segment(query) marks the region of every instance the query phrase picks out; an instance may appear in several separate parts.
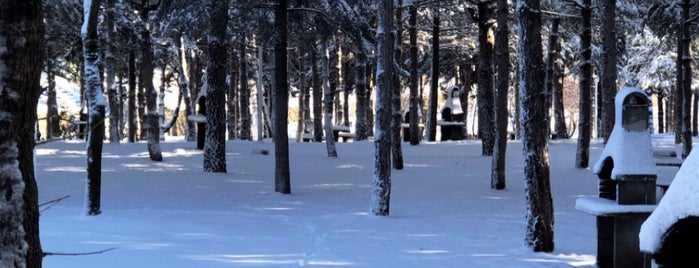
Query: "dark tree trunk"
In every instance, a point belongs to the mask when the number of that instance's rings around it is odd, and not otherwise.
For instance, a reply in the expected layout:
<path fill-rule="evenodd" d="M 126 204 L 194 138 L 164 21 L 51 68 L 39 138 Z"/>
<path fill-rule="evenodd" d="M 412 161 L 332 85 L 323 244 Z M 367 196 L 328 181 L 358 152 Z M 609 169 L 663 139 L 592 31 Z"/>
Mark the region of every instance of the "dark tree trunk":
<path fill-rule="evenodd" d="M 464 112 L 464 116 L 463 121 L 464 124 L 463 129 L 463 136 L 465 139 L 469 137 L 468 132 L 468 120 L 469 100 L 469 96 L 471 92 L 474 81 L 473 82 L 473 77 L 474 71 L 472 66 L 469 62 L 461 66 L 462 78 L 461 77 L 462 83 L 462 94 L 459 95 L 461 107 Z"/>
<path fill-rule="evenodd" d="M 135 51 L 129 49 L 128 78 L 129 82 L 128 97 L 128 143 L 134 143 L 136 139 L 137 126 L 136 121 L 137 121 L 136 106 L 136 82 L 135 59 Z"/>
<path fill-rule="evenodd" d="M 35 124 L 38 118 L 35 112 L 41 91 L 40 78 L 44 54 L 43 48 L 42 1 L 0 1 L 0 35 L 6 40 L 21 40 L 25 42 L 7 42 L 4 50 L 0 50 L 0 65 L 6 66 L 0 73 L 0 84 L 4 85 L 0 91 L 0 113 L 9 115 L 0 117 L 0 151 L 4 152 L 0 159 L 0 179 L 3 183 L 2 190 L 2 207 L 7 209 L 0 220 L 0 229 L 2 229 L 2 243 L 1 248 L 4 260 L 12 267 L 42 267 L 43 254 L 40 241 L 39 230 L 38 193 L 34 169 Z M 21 186 L 24 182 L 23 192 Z M 11 191 L 12 187 L 17 191 Z"/>
<path fill-rule="evenodd" d="M 334 97 L 334 91 L 330 84 L 330 56 L 328 42 L 329 44 L 328 38 L 325 36 L 321 46 L 324 54 L 321 59 L 322 71 L 323 104 L 323 124 L 326 147 L 328 157 L 337 157 L 337 152 L 333 132 L 333 121 L 332 121 Z"/>
<path fill-rule="evenodd" d="M 203 154 L 203 168 L 205 172 L 215 172 L 226 173 L 225 137 L 226 127 L 225 104 L 227 52 L 225 43 L 228 17 L 228 0 L 213 0 L 208 4 L 212 13 L 210 23 L 211 27 L 208 39 L 208 63 L 206 72 L 207 76 L 206 101 L 206 121 L 205 144 Z"/>
<path fill-rule="evenodd" d="M 230 82 L 228 87 L 227 98 L 226 107 L 227 105 L 227 126 L 228 140 L 235 140 L 238 133 L 239 112 L 238 105 L 238 79 L 239 77 L 237 73 L 238 58 L 236 55 L 235 51 L 231 51 L 230 56 L 231 59 L 229 76 Z"/>
<path fill-rule="evenodd" d="M 115 0 L 106 0 L 106 10 L 105 19 L 108 29 L 105 33 L 106 42 L 105 43 L 105 51 L 104 53 L 106 73 L 106 84 L 108 96 L 108 103 L 110 111 L 109 120 L 109 139 L 110 143 L 119 143 L 120 139 L 119 132 L 119 112 L 118 104 L 119 104 L 117 88 L 120 85 L 115 84 L 116 70 L 117 65 L 114 53 L 115 32 L 113 32 L 116 17 Z"/>
<path fill-rule="evenodd" d="M 183 58 L 183 53 L 185 53 L 185 48 L 182 46 L 180 38 L 176 38 L 175 41 L 177 45 L 178 49 L 177 61 L 179 62 L 177 67 L 178 79 L 178 85 L 180 93 L 185 105 L 185 116 L 186 122 L 185 139 L 188 141 L 194 141 L 196 136 L 196 125 L 194 121 L 189 120 L 189 117 L 194 114 L 194 108 L 195 106 L 192 102 L 189 80 L 183 66 L 184 56 Z M 178 103 L 178 109 L 179 107 L 179 101 Z"/>
<path fill-rule="evenodd" d="M 692 93 L 691 89 L 692 77 L 692 73 L 691 66 L 692 58 L 690 54 L 691 36 L 690 28 L 691 24 L 690 17 L 690 7 L 691 3 L 690 0 L 683 0 L 682 7 L 682 38 L 682 53 L 678 54 L 678 58 L 681 58 L 682 70 L 682 86 L 681 90 L 682 98 L 682 113 L 681 117 L 682 142 L 682 159 L 686 158 L 692 150 L 691 107 Z"/>
<path fill-rule="evenodd" d="M 616 0 L 608 0 L 606 1 L 601 1 L 601 26 L 602 46 L 600 75 L 600 93 L 599 97 L 601 106 L 600 123 L 601 121 L 600 135 L 606 143 L 610 135 L 614 125 L 615 113 L 614 101 L 617 90 L 616 79 L 617 81 L 617 57 L 615 20 L 616 6 Z"/>
<path fill-rule="evenodd" d="M 413 3 L 410 7 L 409 27 L 410 57 L 410 88 L 409 111 L 409 122 L 410 144 L 413 145 L 418 145 L 420 141 L 418 109 L 420 109 L 419 105 L 418 86 L 419 81 L 418 76 L 418 61 L 417 32 L 417 6 Z"/>
<path fill-rule="evenodd" d="M 495 132 L 495 141 L 493 151 L 491 181 L 491 188 L 499 190 L 505 189 L 506 185 L 505 166 L 506 162 L 507 132 L 508 114 L 507 107 L 507 103 L 509 87 L 510 63 L 509 56 L 509 44 L 508 9 L 507 0 L 497 0 L 497 19 L 498 27 L 495 39 L 495 46 L 497 74 L 497 87 L 495 93 L 494 112 Z"/>
<path fill-rule="evenodd" d="M 296 140 L 298 142 L 303 142 L 304 138 L 305 130 L 305 123 L 308 111 L 307 107 L 308 89 L 306 83 L 305 60 L 303 56 L 303 51 L 299 55 L 298 63 L 299 73 L 299 79 L 298 86 L 299 90 L 298 97 L 298 104 Z"/>
<path fill-rule="evenodd" d="M 376 83 L 377 90 L 376 99 L 376 126 L 377 130 L 374 143 L 375 150 L 374 169 L 371 203 L 371 209 L 373 214 L 379 216 L 388 216 L 390 211 L 391 179 L 390 152 L 391 144 L 391 106 L 393 66 L 393 59 L 394 53 L 393 49 L 394 43 L 392 33 L 393 24 L 392 20 L 393 10 L 393 0 L 380 0 L 378 3 L 378 20 L 379 26 L 376 34 L 377 46 L 377 60 Z"/>
<path fill-rule="evenodd" d="M 46 140 L 49 140 L 53 138 L 61 136 L 60 125 L 60 118 L 58 112 L 58 108 L 56 92 L 56 84 L 55 77 L 54 64 L 55 64 L 53 59 L 47 59 L 46 62 L 47 92 L 47 99 L 46 130 Z"/>
<path fill-rule="evenodd" d="M 358 141 L 366 140 L 368 137 L 368 112 L 366 103 L 368 103 L 368 94 L 366 72 L 367 67 L 366 63 L 367 59 L 365 54 L 361 51 L 358 51 L 356 55 L 355 76 L 356 111 L 355 140 Z"/>
<path fill-rule="evenodd" d="M 676 71 L 676 84 L 674 92 L 673 91 L 674 96 L 673 100 L 672 123 L 675 135 L 675 143 L 679 145 L 682 141 L 682 119 L 683 90 L 684 85 L 683 81 L 684 77 L 682 58 L 684 51 L 684 47 L 683 34 L 679 33 L 677 35 L 677 48 Z"/>
<path fill-rule="evenodd" d="M 392 77 L 392 110 L 391 133 L 391 145 L 392 165 L 396 170 L 402 170 L 404 165 L 403 155 L 401 145 L 401 133 L 400 135 L 402 121 L 401 94 L 402 84 L 398 72 L 393 72 Z M 398 8 L 395 13 L 397 26 L 395 30 L 395 36 L 393 36 L 394 42 L 394 59 L 401 60 L 402 15 L 402 8 Z M 398 7 L 402 6 L 402 0 L 398 0 Z"/>
<path fill-rule="evenodd" d="M 556 17 L 552 19 L 552 20 L 547 49 L 548 54 L 546 64 L 545 92 L 546 96 L 546 126 L 547 126 L 546 130 L 550 131 L 551 114 L 550 113 L 552 106 L 553 101 L 554 81 L 556 77 L 554 73 L 555 66 L 558 56 L 555 50 L 556 43 L 558 42 L 558 35 L 560 20 L 560 18 Z"/>
<path fill-rule="evenodd" d="M 148 26 L 144 26 L 141 33 L 141 77 L 140 81 L 143 86 L 143 90 L 145 93 L 146 108 L 145 121 L 142 126 L 146 133 L 149 156 L 152 161 L 162 161 L 162 155 L 159 140 L 159 121 L 157 109 L 157 92 L 153 84 L 153 74 L 154 70 L 152 57 L 153 57 L 151 34 Z M 145 4 L 141 10 L 141 19 L 144 23 L 149 24 L 149 13 L 152 7 Z"/>
<path fill-rule="evenodd" d="M 521 102 L 523 114 L 520 119 L 523 129 L 522 134 L 523 144 L 524 166 L 526 200 L 528 201 L 526 217 L 527 223 L 526 242 L 531 249 L 536 252 L 550 252 L 554 250 L 554 225 L 553 202 L 551 195 L 548 150 L 545 123 L 545 96 L 543 92 L 543 83 L 541 79 L 545 74 L 541 44 L 541 13 L 539 0 L 518 0 L 516 14 L 520 29 L 519 34 L 520 68 L 521 76 L 520 80 Z"/>
<path fill-rule="evenodd" d="M 435 10 L 433 17 L 432 47 L 432 63 L 431 80 L 430 84 L 431 86 L 428 104 L 428 116 L 426 124 L 427 140 L 428 141 L 432 142 L 436 140 L 438 96 L 439 87 L 438 89 L 439 71 L 439 50 L 440 20 L 439 13 Z"/>
<path fill-rule="evenodd" d="M 493 31 L 494 23 L 492 19 L 494 6 L 494 1 L 478 2 L 478 26 L 479 30 L 478 41 L 479 45 L 478 64 L 477 70 L 478 74 L 478 92 L 477 96 L 478 108 L 478 135 L 482 142 L 482 155 L 490 157 L 493 153 L 493 149 L 495 141 L 494 116 L 494 110 L 493 106 L 494 100 L 494 93 L 493 80 L 494 76 L 493 61 L 493 54 L 494 36 Z"/>
<path fill-rule="evenodd" d="M 553 102 L 554 118 L 555 122 L 554 127 L 554 132 L 557 138 L 561 138 L 565 139 L 569 138 L 565 117 L 563 97 L 563 92 L 565 73 L 565 67 L 563 62 L 560 58 L 562 47 L 560 39 L 555 43 L 555 55 L 557 55 L 557 59 L 554 64 L 554 68 L 553 72 L 554 76 L 553 85 Z"/>
<path fill-rule="evenodd" d="M 578 137 L 577 146 L 575 167 L 580 169 L 589 167 L 591 128 L 591 115 L 592 67 L 592 56 L 591 51 L 592 29 L 592 11 L 591 0 L 583 0 L 583 6 L 581 9 L 582 22 L 581 43 L 581 61 L 579 87 L 580 85 L 579 106 Z"/>
<path fill-rule="evenodd" d="M 92 2 L 88 14 L 86 14 L 85 23 L 87 31 L 82 35 L 86 88 L 86 94 L 88 106 L 88 123 L 89 131 L 87 145 L 87 183 L 85 201 L 86 215 L 97 215 L 101 213 L 100 204 L 101 182 L 101 170 L 102 148 L 105 131 L 104 123 L 105 115 L 105 102 L 102 93 L 103 93 L 98 64 L 99 56 L 99 43 L 97 31 L 99 0 Z"/>
<path fill-rule="evenodd" d="M 288 94 L 287 53 L 287 0 L 280 0 L 275 8 L 275 22 L 276 38 L 274 44 L 275 63 L 274 88 L 272 96 L 273 100 L 274 141 L 275 155 L 275 192 L 286 194 L 291 194 L 290 178 L 289 153 L 287 126 L 288 124 L 288 102 L 289 98 Z"/>
<path fill-rule="evenodd" d="M 247 50 L 247 42 L 245 36 L 246 35 L 242 35 L 240 47 L 240 116 L 241 120 L 240 139 L 243 140 L 252 140 L 252 118 L 250 110 L 250 89 L 248 85 Z"/>
<path fill-rule="evenodd" d="M 313 127 L 314 141 L 319 142 L 323 140 L 323 125 L 322 121 L 323 95 L 323 88 L 322 83 L 320 77 L 321 75 L 318 69 L 318 59 L 316 47 L 312 47 L 310 55 L 311 55 L 312 72 L 313 94 Z"/>

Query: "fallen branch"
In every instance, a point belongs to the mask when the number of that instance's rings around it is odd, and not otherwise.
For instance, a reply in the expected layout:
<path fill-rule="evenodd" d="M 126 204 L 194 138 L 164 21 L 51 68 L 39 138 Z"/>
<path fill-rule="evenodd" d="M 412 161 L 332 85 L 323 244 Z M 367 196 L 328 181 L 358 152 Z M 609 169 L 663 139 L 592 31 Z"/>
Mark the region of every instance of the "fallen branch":
<path fill-rule="evenodd" d="M 61 201 L 71 196 L 69 195 L 67 195 L 60 198 L 45 202 L 41 204 L 39 204 L 39 207 L 46 206 L 48 206 L 40 210 L 40 212 L 42 212 L 50 208 L 55 205 Z"/>
<path fill-rule="evenodd" d="M 76 256 L 95 255 L 100 254 L 116 249 L 116 247 L 106 249 L 97 251 L 78 253 L 64 253 L 48 252 L 44 252 L 43 255 L 44 257 L 49 256 Z"/>

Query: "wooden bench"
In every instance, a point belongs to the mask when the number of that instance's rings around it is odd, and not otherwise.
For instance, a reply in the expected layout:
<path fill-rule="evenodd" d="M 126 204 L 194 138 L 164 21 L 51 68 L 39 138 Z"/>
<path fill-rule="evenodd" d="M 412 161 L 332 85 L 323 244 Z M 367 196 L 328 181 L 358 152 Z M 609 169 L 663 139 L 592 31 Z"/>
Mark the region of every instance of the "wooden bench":
<path fill-rule="evenodd" d="M 356 136 L 353 132 L 352 134 L 349 126 L 339 125 L 333 125 L 332 129 L 334 138 L 335 141 L 339 141 L 339 138 L 342 137 L 344 143 L 351 139 L 355 139 L 357 137 Z"/>

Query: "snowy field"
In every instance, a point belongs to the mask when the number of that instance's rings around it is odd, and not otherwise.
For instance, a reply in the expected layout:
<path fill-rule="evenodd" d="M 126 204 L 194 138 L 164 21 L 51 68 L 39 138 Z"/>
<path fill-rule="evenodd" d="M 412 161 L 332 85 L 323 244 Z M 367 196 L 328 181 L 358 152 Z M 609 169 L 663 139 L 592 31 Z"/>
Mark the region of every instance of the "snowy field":
<path fill-rule="evenodd" d="M 574 168 L 576 141 L 551 141 L 550 146 L 551 180 L 555 213 L 555 251 L 551 253 L 534 253 L 525 246 L 525 203 L 521 143 L 513 141 L 508 143 L 507 172 L 507 190 L 499 191 L 490 189 L 491 157 L 480 156 L 481 143 L 473 141 L 422 144 L 418 146 L 403 145 L 406 169 L 392 172 L 391 217 L 379 217 L 369 214 L 370 187 L 373 167 L 373 142 L 338 143 L 338 159 L 327 158 L 324 143 L 290 143 L 292 195 L 281 195 L 274 192 L 274 155 L 255 154 L 260 149 L 273 150 L 272 142 L 227 142 L 227 174 L 202 173 L 202 152 L 195 149 L 195 143 L 170 140 L 162 144 L 164 162 L 157 163 L 149 160 L 145 144 L 105 144 L 103 161 L 102 214 L 98 216 L 81 216 L 86 175 L 85 144 L 81 142 L 54 142 L 38 146 L 36 152 L 36 170 L 41 203 L 70 194 L 69 198 L 41 213 L 41 236 L 44 251 L 68 253 L 92 251 L 115 247 L 113 251 L 91 256 L 47 256 L 43 267 L 170 267 L 322 267 L 326 266 L 373 267 L 595 267 L 596 234 L 594 217 L 574 209 L 576 198 L 597 195 L 597 178 L 590 170 Z M 590 166 L 594 165 L 602 149 L 602 143 L 592 142 Z M 659 168 L 660 177 L 672 177 L 678 168 Z"/>

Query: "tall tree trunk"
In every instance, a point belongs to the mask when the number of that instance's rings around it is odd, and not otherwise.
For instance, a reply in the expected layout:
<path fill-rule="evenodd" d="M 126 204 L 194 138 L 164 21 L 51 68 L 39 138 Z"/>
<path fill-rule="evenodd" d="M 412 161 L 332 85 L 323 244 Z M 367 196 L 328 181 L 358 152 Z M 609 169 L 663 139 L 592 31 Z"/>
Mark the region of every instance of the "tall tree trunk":
<path fill-rule="evenodd" d="M 153 56 L 151 36 L 149 26 L 149 13 L 152 7 L 144 4 L 141 11 L 141 20 L 146 24 L 143 28 L 141 34 L 141 77 L 140 81 L 143 86 L 143 91 L 145 91 L 146 109 L 145 121 L 142 126 L 146 133 L 149 156 L 152 161 L 162 161 L 162 155 L 159 140 L 159 123 L 157 108 L 157 92 L 153 84 Z"/>
<path fill-rule="evenodd" d="M 3 197 L 0 205 L 2 209 L 0 223 L 2 242 L 0 249 L 3 255 L 0 266 L 13 267 L 42 267 L 42 252 L 39 233 L 38 193 L 34 170 L 35 124 L 37 120 L 37 113 L 28 111 L 35 111 L 41 91 L 40 78 L 44 54 L 43 48 L 42 1 L 33 0 L 23 1 L 2 0 L 0 4 L 0 40 L 23 40 L 23 42 L 4 42 L 0 53 L 0 78 L 0 113 L 5 114 L 0 120 L 0 151 L 4 152 L 0 157 L 0 181 L 4 182 L 0 189 Z"/>
<path fill-rule="evenodd" d="M 157 106 L 158 116 L 158 126 L 159 130 L 158 134 L 158 138 L 160 141 L 164 141 L 164 135 L 166 131 L 165 128 L 165 100 L 164 102 L 165 96 L 165 87 L 169 79 L 166 73 L 167 68 L 164 63 L 160 68 L 161 72 L 161 76 L 160 77 L 161 81 L 158 94 Z M 168 57 L 167 53 L 164 53 L 166 58 Z M 173 118 L 177 116 L 173 115 Z"/>
<path fill-rule="evenodd" d="M 319 142 L 323 140 L 323 125 L 322 121 L 323 105 L 323 88 L 320 71 L 318 69 L 318 59 L 317 50 L 314 46 L 310 50 L 312 75 L 313 99 L 313 129 L 314 141 Z"/>
<path fill-rule="evenodd" d="M 439 13 L 435 10 L 433 17 L 432 47 L 432 64 L 431 81 L 430 83 L 431 87 L 428 104 L 428 116 L 426 126 L 427 140 L 432 142 L 436 140 L 438 96 L 439 87 L 438 89 L 439 71 L 439 53 L 440 17 Z"/>
<path fill-rule="evenodd" d="M 251 95 L 248 81 L 247 54 L 247 42 L 244 33 L 241 37 L 240 52 L 240 72 L 240 116 L 241 120 L 240 139 L 243 140 L 252 140 L 252 118 L 250 110 L 250 99 Z"/>
<path fill-rule="evenodd" d="M 418 145 L 420 140 L 419 126 L 418 109 L 420 109 L 419 104 L 420 99 L 418 95 L 418 85 L 419 81 L 418 72 L 418 61 L 417 32 L 417 6 L 414 2 L 409 9 L 410 16 L 409 19 L 409 26 L 410 60 L 411 63 L 410 68 L 410 88 L 409 111 L 409 122 L 410 144 L 413 145 Z"/>
<path fill-rule="evenodd" d="M 257 82 L 256 80 L 257 111 L 256 109 L 257 133 L 258 141 L 263 141 L 265 134 L 264 111 L 265 107 L 264 92 L 264 81 L 263 77 L 264 61 L 264 48 L 262 44 L 258 41 L 257 69 L 256 75 Z"/>
<path fill-rule="evenodd" d="M 303 52 L 300 52 L 298 60 L 299 76 L 298 89 L 299 87 L 298 100 L 298 104 L 296 140 L 298 142 L 303 142 L 305 130 L 305 123 L 307 110 L 307 106 L 308 89 L 306 83 L 305 60 L 303 56 Z"/>
<path fill-rule="evenodd" d="M 681 55 L 682 70 L 682 86 L 681 90 L 682 98 L 682 119 L 681 123 L 682 127 L 682 159 L 686 158 L 692 150 L 691 116 L 691 112 L 692 104 L 691 105 L 692 95 L 691 87 L 692 79 L 692 73 L 691 66 L 692 58 L 690 53 L 691 39 L 691 35 L 690 28 L 691 24 L 690 17 L 690 7 L 691 3 L 690 0 L 683 0 L 682 9 L 682 52 L 678 57 Z"/>
<path fill-rule="evenodd" d="M 323 102 L 324 106 L 324 130 L 327 153 L 328 157 L 337 157 L 337 152 L 333 132 L 332 114 L 334 94 L 330 84 L 329 78 L 330 70 L 329 61 L 330 63 L 330 57 L 328 45 L 328 38 L 326 37 L 322 42 L 323 57 L 321 58 L 322 72 L 322 84 L 324 96 Z"/>
<path fill-rule="evenodd" d="M 682 141 L 682 109 L 683 100 L 684 92 L 683 94 L 684 81 L 683 83 L 684 75 L 684 70 L 683 72 L 684 65 L 682 61 L 682 56 L 684 52 L 684 47 L 683 34 L 679 33 L 677 35 L 677 48 L 676 71 L 676 82 L 675 89 L 673 93 L 674 97 L 673 99 L 672 124 L 674 130 L 675 136 L 675 143 L 679 145 Z"/>
<path fill-rule="evenodd" d="M 215 172 L 226 173 L 226 168 L 225 135 L 226 129 L 225 102 L 226 80 L 227 51 L 225 43 L 228 18 L 228 0 L 213 0 L 209 2 L 209 7 L 212 13 L 210 20 L 211 27 L 208 38 L 208 61 L 206 75 L 207 75 L 206 102 L 206 136 L 203 154 L 203 168 L 205 172 Z"/>
<path fill-rule="evenodd" d="M 617 81 L 617 58 L 615 16 L 616 10 L 616 0 L 608 0 L 606 1 L 601 1 L 601 26 L 602 45 L 601 62 L 600 93 L 601 109 L 601 113 L 600 117 L 601 123 L 600 135 L 606 143 L 612 131 L 614 125 L 615 111 L 614 101 L 617 90 L 616 79 Z"/>
<path fill-rule="evenodd" d="M 378 0 L 378 28 L 376 33 L 377 47 L 377 58 L 376 81 L 377 90 L 376 99 L 376 130 L 374 143 L 375 151 L 374 168 L 371 204 L 371 210 L 374 215 L 381 216 L 388 216 L 390 211 L 391 177 L 390 155 L 391 141 L 390 133 L 391 129 L 391 106 L 393 63 L 393 53 L 392 48 L 394 44 L 392 33 L 393 24 L 392 20 L 393 8 L 393 0 Z"/>
<path fill-rule="evenodd" d="M 239 82 L 237 73 L 238 59 L 234 50 L 231 48 L 230 57 L 230 65 L 229 76 L 230 82 L 228 86 L 227 99 L 226 105 L 227 109 L 227 134 L 228 132 L 227 140 L 235 140 L 238 133 L 237 129 L 239 120 L 238 97 L 238 82 Z"/>
<path fill-rule="evenodd" d="M 110 113 L 109 118 L 109 139 L 110 143 L 119 143 L 120 139 L 119 134 L 119 114 L 117 85 L 115 84 L 116 70 L 117 65 L 114 53 L 115 32 L 113 32 L 116 17 L 115 0 L 106 0 L 106 14 L 105 18 L 107 26 L 107 31 L 105 31 L 105 38 L 106 38 L 104 55 L 106 72 L 106 84 L 108 96 L 108 101 Z"/>
<path fill-rule="evenodd" d="M 128 97 L 128 142 L 133 144 L 136 140 L 137 124 L 137 117 L 136 110 L 137 112 L 136 101 L 136 82 L 135 59 L 135 50 L 129 50 L 128 77 L 129 82 Z"/>
<path fill-rule="evenodd" d="M 478 89 L 477 93 L 478 111 L 478 135 L 482 142 L 482 155 L 487 156 L 492 156 L 495 141 L 494 116 L 494 110 L 493 106 L 494 100 L 494 93 L 493 80 L 494 76 L 493 61 L 493 57 L 494 35 L 493 30 L 494 24 L 493 18 L 494 1 L 489 0 L 487 1 L 478 3 L 478 23 L 479 33 L 478 38 L 479 48 L 477 73 L 478 77 Z"/>
<path fill-rule="evenodd" d="M 400 135 L 402 120 L 401 93 L 402 85 L 399 73 L 397 72 L 393 72 L 392 77 L 392 106 L 391 137 L 391 144 L 392 166 L 398 170 L 402 170 L 404 165 L 403 155 L 401 145 L 401 133 Z M 395 31 L 395 35 L 392 33 L 394 41 L 394 60 L 399 61 L 401 57 L 402 17 L 402 8 L 397 8 L 396 13 L 396 19 L 395 20 L 397 24 Z M 402 7 L 402 0 L 398 0 L 398 6 Z"/>
<path fill-rule="evenodd" d="M 368 112 L 366 103 L 368 102 L 368 94 L 366 73 L 367 65 L 367 58 L 365 53 L 359 50 L 356 55 L 355 76 L 355 84 L 356 88 L 355 92 L 356 98 L 356 110 L 355 141 L 362 141 L 368 139 L 368 118 L 367 114 Z"/>
<path fill-rule="evenodd" d="M 494 116 L 495 128 L 495 141 L 493 151 L 491 181 L 491 188 L 499 190 L 506 188 L 505 166 L 506 162 L 507 132 L 508 118 L 507 103 L 509 87 L 510 64 L 509 55 L 509 44 L 508 7 L 507 0 L 497 0 L 497 19 L 498 27 L 495 39 L 495 46 L 497 74 L 497 87 L 495 91 Z"/>
<path fill-rule="evenodd" d="M 179 62 L 177 67 L 178 77 L 178 84 L 182 98 L 184 102 L 185 106 L 185 112 L 186 124 L 185 137 L 186 141 L 196 141 L 196 126 L 195 122 L 189 120 L 189 117 L 194 114 L 194 109 L 195 105 L 192 101 L 190 87 L 190 83 L 184 68 L 183 64 L 186 58 L 185 56 L 186 50 L 182 43 L 182 38 L 176 38 L 174 42 L 177 42 L 178 49 L 177 62 Z"/>
<path fill-rule="evenodd" d="M 55 69 L 55 63 L 53 59 L 47 58 L 46 63 L 47 94 L 46 135 L 46 139 L 49 140 L 53 138 L 61 136 L 60 129 L 60 118 L 58 112 L 58 108 L 56 92 Z"/>
<path fill-rule="evenodd" d="M 97 28 L 99 4 L 99 0 L 85 0 L 83 8 L 87 11 L 83 29 L 88 29 L 82 34 L 83 51 L 85 62 L 84 66 L 85 70 L 86 94 L 88 105 L 88 110 L 89 122 L 88 120 L 89 133 L 87 143 L 87 185 L 86 190 L 85 207 L 87 215 L 97 215 L 101 213 L 100 204 L 101 180 L 101 168 L 102 150 L 105 128 L 104 124 L 105 114 L 105 102 L 102 92 L 102 87 L 98 65 L 99 53 L 99 41 L 97 33 Z"/>
<path fill-rule="evenodd" d="M 460 71 L 461 71 L 462 89 L 463 92 L 459 95 L 461 107 L 462 111 L 464 111 L 463 126 L 463 137 L 468 139 L 468 120 L 469 100 L 469 96 L 472 89 L 473 83 L 473 75 L 474 71 L 471 63 L 466 63 L 461 66 Z"/>
<path fill-rule="evenodd" d="M 581 9 L 582 22 L 581 43 L 581 60 L 579 85 L 580 89 L 579 102 L 578 136 L 575 167 L 578 168 L 585 168 L 589 167 L 590 148 L 590 143 L 592 128 L 591 115 L 592 69 L 592 55 L 591 51 L 592 31 L 592 11 L 591 0 L 582 0 L 583 7 Z"/>
<path fill-rule="evenodd" d="M 553 85 L 553 102 L 554 118 L 555 122 L 554 127 L 554 132 L 557 138 L 561 138 L 565 139 L 569 138 L 565 117 L 564 109 L 563 94 L 565 71 L 565 66 L 562 60 L 557 56 L 557 59 L 554 64 L 554 68 L 553 72 L 554 76 Z M 555 55 L 556 55 L 560 55 L 562 48 L 561 40 L 559 39 L 555 45 Z"/>
<path fill-rule="evenodd" d="M 291 194 L 290 176 L 288 134 L 288 112 L 289 90 L 287 64 L 287 0 L 280 0 L 275 8 L 275 28 L 277 35 L 274 49 L 275 57 L 275 73 L 274 78 L 275 82 L 272 96 L 273 100 L 274 141 L 275 155 L 275 192 L 286 194 Z"/>
<path fill-rule="evenodd" d="M 525 192 L 528 203 L 526 216 L 527 224 L 526 240 L 529 247 L 536 252 L 550 252 L 554 250 L 554 225 L 553 202 L 551 195 L 548 149 L 544 118 L 545 114 L 545 96 L 542 91 L 544 85 L 540 78 L 545 76 L 541 42 L 541 13 L 539 0 L 518 0 L 516 7 L 516 15 L 520 29 L 519 34 L 520 68 L 521 76 L 520 80 L 521 102 L 523 113 L 520 119 L 523 129 L 523 141 L 524 171 L 526 187 Z"/>
<path fill-rule="evenodd" d="M 549 36 L 547 51 L 548 53 L 546 64 L 545 90 L 546 98 L 546 130 L 550 132 L 551 112 L 553 100 L 554 82 L 556 78 L 554 72 L 555 66 L 558 56 L 555 52 L 555 47 L 558 40 L 558 34 L 559 28 L 560 18 L 556 17 L 551 20 L 551 28 Z"/>

